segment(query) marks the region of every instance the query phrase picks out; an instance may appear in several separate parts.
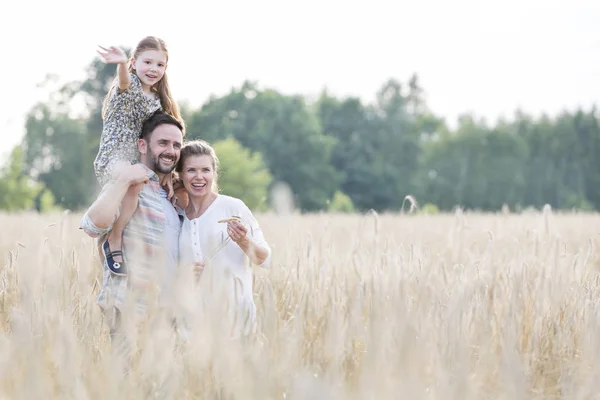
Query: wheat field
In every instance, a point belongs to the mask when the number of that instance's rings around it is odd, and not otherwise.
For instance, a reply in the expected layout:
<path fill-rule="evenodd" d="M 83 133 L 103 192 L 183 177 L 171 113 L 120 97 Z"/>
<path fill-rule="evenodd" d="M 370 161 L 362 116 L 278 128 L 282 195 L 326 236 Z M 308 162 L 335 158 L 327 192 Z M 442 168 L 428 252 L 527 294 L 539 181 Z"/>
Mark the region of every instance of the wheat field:
<path fill-rule="evenodd" d="M 254 291 L 258 314 L 258 333 L 246 342 L 234 341 L 215 330 L 183 341 L 169 325 L 146 330 L 137 357 L 123 376 L 110 346 L 107 328 L 96 302 L 101 271 L 93 240 L 77 229 L 81 214 L 0 214 L 0 376 L 0 399 L 218 399 L 600 399 L 600 282 L 599 273 L 600 218 L 599 214 L 554 213 L 547 211 L 518 214 L 453 213 L 432 216 L 397 214 L 275 216 L 271 214 L 256 215 L 274 252 L 271 269 L 256 269 Z"/>

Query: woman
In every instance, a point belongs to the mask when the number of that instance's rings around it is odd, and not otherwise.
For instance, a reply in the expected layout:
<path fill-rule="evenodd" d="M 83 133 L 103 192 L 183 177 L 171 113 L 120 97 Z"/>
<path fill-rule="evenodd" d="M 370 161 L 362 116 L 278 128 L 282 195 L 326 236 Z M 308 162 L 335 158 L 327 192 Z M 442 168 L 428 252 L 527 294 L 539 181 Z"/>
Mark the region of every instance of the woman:
<path fill-rule="evenodd" d="M 177 170 L 188 198 L 180 238 L 180 267 L 193 269 L 199 279 L 199 296 L 201 300 L 202 321 L 207 323 L 206 317 L 214 316 L 217 322 L 228 321 L 233 323 L 233 330 L 235 337 L 239 334 L 247 335 L 255 330 L 256 309 L 253 298 L 251 264 L 265 267 L 270 263 L 271 251 L 256 220 L 247 206 L 239 199 L 219 194 L 217 185 L 218 171 L 218 159 L 213 148 L 206 141 L 197 140 L 186 143 L 182 148 Z M 231 319 L 223 319 L 222 308 Z"/>

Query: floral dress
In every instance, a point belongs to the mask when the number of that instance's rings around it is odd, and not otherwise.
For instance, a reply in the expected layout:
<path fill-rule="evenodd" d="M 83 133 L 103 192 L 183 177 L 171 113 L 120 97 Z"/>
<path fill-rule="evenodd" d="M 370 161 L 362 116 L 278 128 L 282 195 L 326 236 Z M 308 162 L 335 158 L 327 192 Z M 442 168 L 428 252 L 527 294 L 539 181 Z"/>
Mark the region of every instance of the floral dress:
<path fill-rule="evenodd" d="M 161 108 L 160 98 L 151 99 L 144 94 L 140 81 L 136 74 L 130 72 L 131 83 L 130 88 L 120 92 L 117 80 L 106 110 L 104 124 L 98 153 L 94 162 L 94 168 L 96 176 L 101 185 L 105 185 L 111 178 L 112 169 L 117 161 L 136 162 L 139 155 L 137 144 L 144 121 Z"/>

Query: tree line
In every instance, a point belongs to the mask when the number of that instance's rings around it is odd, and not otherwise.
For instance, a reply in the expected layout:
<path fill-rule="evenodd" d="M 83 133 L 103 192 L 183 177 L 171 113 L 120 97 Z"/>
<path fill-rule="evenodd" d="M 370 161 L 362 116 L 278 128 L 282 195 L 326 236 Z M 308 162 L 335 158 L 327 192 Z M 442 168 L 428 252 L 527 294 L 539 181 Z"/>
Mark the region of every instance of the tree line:
<path fill-rule="evenodd" d="M 256 82 L 245 82 L 222 97 L 212 96 L 196 109 L 182 104 L 187 140 L 201 138 L 215 145 L 222 169 L 219 184 L 223 193 L 242 198 L 253 208 L 264 210 L 271 207 L 270 188 L 283 183 L 291 190 L 295 206 L 306 213 L 323 210 L 344 211 L 398 211 L 408 194 L 434 209 L 449 210 L 457 206 L 485 211 L 498 210 L 505 204 L 514 209 L 550 205 L 554 208 L 600 210 L 600 127 L 596 109 L 567 111 L 555 116 L 533 117 L 516 109 L 512 120 L 499 120 L 491 124 L 473 115 L 462 115 L 453 130 L 427 106 L 417 74 L 404 83 L 392 78 L 383 83 L 371 104 L 354 97 L 338 98 L 324 90 L 316 101 L 309 102 L 301 95 L 285 95 L 269 88 L 260 88 Z M 102 127 L 101 105 L 114 76 L 115 67 L 94 59 L 88 66 L 86 79 L 67 83 L 53 92 L 51 98 L 32 107 L 25 121 L 26 133 L 21 144 L 15 148 L 0 173 L 0 209 L 15 210 L 26 208 L 42 211 L 57 208 L 76 210 L 87 207 L 99 192 L 92 166 L 98 147 Z M 87 111 L 84 115 L 73 115 L 73 102 L 83 102 Z"/>

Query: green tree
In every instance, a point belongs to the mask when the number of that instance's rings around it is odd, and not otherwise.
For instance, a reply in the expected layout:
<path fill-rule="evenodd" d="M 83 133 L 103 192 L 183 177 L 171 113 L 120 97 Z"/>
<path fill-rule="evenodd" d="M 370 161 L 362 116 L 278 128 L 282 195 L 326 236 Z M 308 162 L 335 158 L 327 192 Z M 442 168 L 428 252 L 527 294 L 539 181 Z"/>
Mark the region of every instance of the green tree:
<path fill-rule="evenodd" d="M 596 117 L 597 111 L 594 106 L 588 113 L 579 109 L 573 118 L 573 124 L 578 136 L 579 147 L 578 147 L 579 157 L 573 160 L 573 163 L 578 166 L 583 192 L 584 202 L 594 204 L 596 209 L 600 210 L 600 120 Z"/>
<path fill-rule="evenodd" d="M 595 109 L 588 112 L 580 110 L 573 114 L 565 112 L 553 119 L 545 115 L 536 120 L 521 112 L 517 112 L 514 125 L 518 133 L 528 144 L 529 153 L 525 167 L 527 185 L 524 204 L 540 207 L 547 203 L 558 209 L 575 207 L 580 208 L 600 207 L 600 162 L 598 158 L 600 151 L 600 131 Z"/>
<path fill-rule="evenodd" d="M 339 186 L 340 178 L 339 174 L 330 164 L 332 151 L 335 141 L 332 137 L 323 135 L 318 119 L 308 108 L 301 96 L 285 96 L 272 90 L 259 91 L 253 84 L 247 82 L 239 89 L 235 89 L 222 98 L 211 98 L 192 118 L 188 126 L 188 134 L 190 138 L 200 138 L 212 142 L 232 136 L 250 151 L 261 153 L 274 181 L 281 181 L 289 184 L 296 197 L 300 208 L 306 211 L 324 209 L 328 201 Z"/>
<path fill-rule="evenodd" d="M 94 196 L 97 189 L 97 182 L 93 172 L 93 160 L 96 154 L 88 145 L 85 120 L 71 118 L 62 112 L 53 112 L 48 104 L 40 103 L 31 110 L 26 120 L 26 134 L 23 141 L 23 147 L 25 154 L 25 169 L 28 174 L 41 182 L 53 195 L 59 205 L 64 208 L 75 210 L 87 206 Z"/>
<path fill-rule="evenodd" d="M 382 205 L 377 203 L 374 195 L 378 187 L 383 183 L 378 174 L 376 167 L 379 151 L 373 137 L 377 120 L 365 107 L 358 98 L 337 99 L 324 91 L 315 106 L 325 134 L 335 138 L 335 145 L 332 150 L 331 163 L 334 168 L 341 173 L 341 191 L 349 196 L 356 207 L 361 210 L 370 209 L 381 209 Z"/>
<path fill-rule="evenodd" d="M 43 185 L 35 181 L 23 173 L 23 153 L 21 147 L 18 146 L 13 149 L 7 162 L 0 171 L 0 209 L 8 211 L 27 210 L 36 208 L 40 211 L 50 211 L 53 207 L 53 199 L 50 193 L 46 191 Z"/>
<path fill-rule="evenodd" d="M 380 116 L 378 125 L 373 135 L 379 150 L 376 165 L 379 176 L 383 184 L 376 189 L 383 209 L 399 209 L 406 195 L 415 195 L 419 188 L 419 183 L 414 179 L 418 176 L 421 147 L 421 134 L 417 120 L 426 109 L 417 78 L 414 74 L 409 83 L 408 94 L 403 94 L 401 83 L 393 79 L 385 83 L 377 94 L 377 101 L 374 107 L 376 114 Z"/>
<path fill-rule="evenodd" d="M 448 210 L 458 205 L 468 208 L 488 210 L 499 210 L 504 203 L 514 206 L 522 204 L 526 183 L 524 166 L 528 155 L 526 142 L 521 137 L 508 131 L 502 124 L 491 130 L 481 122 L 477 122 L 470 116 L 462 116 L 457 132 L 444 135 L 437 140 L 428 142 L 424 147 L 424 156 L 422 162 L 420 177 L 424 182 L 425 192 L 424 201 L 436 204 L 442 209 Z"/>
<path fill-rule="evenodd" d="M 332 158 L 333 166 L 343 174 L 341 190 L 349 196 L 358 209 L 363 210 L 369 209 L 382 210 L 400 208 L 403 198 L 420 190 L 419 182 L 415 179 L 419 167 L 421 127 L 431 129 L 432 120 L 420 117 L 427 110 L 415 76 L 410 81 L 410 94 L 405 96 L 402 92 L 402 85 L 397 81 L 392 79 L 386 82 L 377 93 L 377 100 L 374 105 L 364 106 L 358 98 L 337 99 L 323 92 L 316 106 L 324 133 L 333 136 L 336 140 Z"/>
<path fill-rule="evenodd" d="M 340 191 L 336 191 L 331 201 L 328 205 L 328 212 L 350 213 L 354 212 L 355 208 L 349 196 Z"/>
<path fill-rule="evenodd" d="M 242 199 L 249 208 L 263 211 L 267 209 L 268 188 L 271 183 L 272 179 L 271 175 L 264 163 L 261 154 L 257 152 L 251 153 L 249 149 L 245 148 L 234 138 L 231 137 L 217 142 L 213 146 L 219 159 L 220 168 L 218 184 L 222 194 Z"/>

